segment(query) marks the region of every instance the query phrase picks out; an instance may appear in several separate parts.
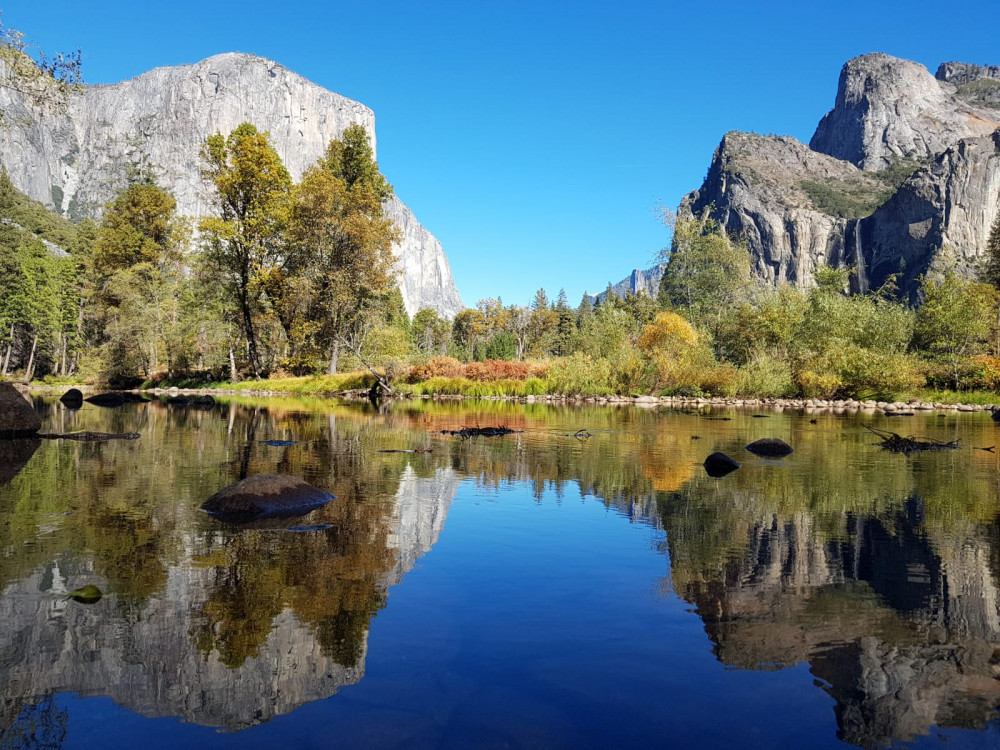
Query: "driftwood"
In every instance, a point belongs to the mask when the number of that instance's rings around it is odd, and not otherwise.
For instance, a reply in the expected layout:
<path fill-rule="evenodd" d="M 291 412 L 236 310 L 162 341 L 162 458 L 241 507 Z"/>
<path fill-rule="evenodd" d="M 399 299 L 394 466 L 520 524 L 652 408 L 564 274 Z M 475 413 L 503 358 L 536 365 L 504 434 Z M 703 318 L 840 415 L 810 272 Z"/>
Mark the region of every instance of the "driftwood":
<path fill-rule="evenodd" d="M 416 454 L 431 453 L 433 449 L 425 448 L 420 448 L 418 449 L 382 449 L 377 452 L 382 453 L 414 453 Z"/>
<path fill-rule="evenodd" d="M 65 439 L 83 441 L 101 441 L 117 439 L 130 440 L 139 439 L 140 433 L 109 433 L 86 431 L 79 431 L 68 433 L 39 433 L 35 436 L 42 439 Z"/>
<path fill-rule="evenodd" d="M 933 439 L 920 439 L 913 437 L 903 437 L 895 433 L 878 429 L 865 425 L 863 425 L 881 439 L 880 446 L 893 452 L 908 454 L 917 451 L 952 449 L 959 448 L 958 439 L 949 442 L 945 442 Z"/>
<path fill-rule="evenodd" d="M 493 437 L 511 434 L 518 432 L 517 430 L 510 429 L 504 426 L 497 426 L 495 427 L 471 427 L 458 430 L 442 430 L 440 434 L 459 436 L 465 438 L 481 436 L 486 437 Z"/>

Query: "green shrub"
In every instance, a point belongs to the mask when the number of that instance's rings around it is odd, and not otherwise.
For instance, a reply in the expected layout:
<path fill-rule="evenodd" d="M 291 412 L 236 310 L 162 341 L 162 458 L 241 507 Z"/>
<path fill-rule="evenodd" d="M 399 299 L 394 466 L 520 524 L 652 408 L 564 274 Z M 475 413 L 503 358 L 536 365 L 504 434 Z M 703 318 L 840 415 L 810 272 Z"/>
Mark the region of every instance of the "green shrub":
<path fill-rule="evenodd" d="M 594 358 L 581 353 L 576 353 L 571 356 L 555 360 L 550 367 L 546 378 L 549 392 L 567 395 L 610 395 L 613 391 L 610 385 L 612 374 L 611 365 L 607 360 Z"/>
<path fill-rule="evenodd" d="M 768 355 L 759 355 L 739 369 L 733 389 L 735 395 L 745 396 L 782 398 L 794 395 L 796 388 L 793 378 L 790 362 Z"/>
<path fill-rule="evenodd" d="M 846 180 L 828 179 L 823 181 L 803 180 L 799 182 L 799 186 L 806 194 L 816 209 L 824 213 L 846 219 L 862 218 L 870 215 L 892 195 L 894 190 L 866 180 Z"/>

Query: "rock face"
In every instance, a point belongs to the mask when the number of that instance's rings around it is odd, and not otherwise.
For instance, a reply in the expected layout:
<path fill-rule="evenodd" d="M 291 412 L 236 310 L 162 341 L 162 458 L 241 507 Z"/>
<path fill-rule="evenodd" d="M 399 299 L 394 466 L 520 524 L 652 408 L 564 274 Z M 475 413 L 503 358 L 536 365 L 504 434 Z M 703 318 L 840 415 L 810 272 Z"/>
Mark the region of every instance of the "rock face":
<path fill-rule="evenodd" d="M 914 298 L 918 276 L 947 262 L 970 274 L 980 255 L 1000 207 L 1000 87 L 1000 68 L 953 63 L 943 63 L 935 77 L 919 64 L 881 54 L 870 54 L 850 60 L 843 68 L 834 109 L 823 118 L 808 146 L 790 138 L 731 133 L 722 138 L 703 186 L 685 197 L 679 211 L 699 214 L 708 209 L 728 232 L 747 241 L 755 277 L 769 284 L 788 283 L 811 287 L 815 270 L 824 265 L 853 268 L 852 289 L 863 292 L 881 285 L 890 274 L 899 274 L 900 291 Z"/>
<path fill-rule="evenodd" d="M 31 406 L 11 384 L 0 382 L 0 438 L 25 437 L 36 433 L 41 427 L 41 419 Z"/>
<path fill-rule="evenodd" d="M 878 286 L 889 274 L 898 273 L 901 288 L 913 291 L 918 276 L 942 264 L 957 263 L 959 268 L 971 268 L 979 259 L 993 223 L 1000 212 L 1000 130 L 984 137 L 964 139 L 947 149 L 930 164 L 914 173 L 889 200 L 871 216 L 860 221 L 859 234 L 862 238 L 872 284 Z"/>
<path fill-rule="evenodd" d="M 822 119 L 810 143 L 812 149 L 855 164 L 867 170 L 878 170 L 890 166 L 900 158 L 930 159 L 961 139 L 986 135 L 1000 126 L 1000 112 L 985 110 L 958 96 L 956 86 L 937 79 L 920 64 L 880 54 L 868 54 L 848 61 L 842 70 L 834 109 Z"/>
<path fill-rule="evenodd" d="M 268 59 L 230 52 L 191 65 L 159 68 L 119 84 L 88 87 L 58 103 L 40 103 L 11 85 L 8 72 L 0 61 L 0 110 L 4 115 L 4 126 L 0 128 L 0 160 L 18 189 L 71 218 L 96 217 L 135 167 L 147 169 L 177 198 L 179 214 L 198 217 L 208 211 L 207 188 L 200 176 L 199 151 L 205 137 L 216 132 L 227 133 L 244 121 L 270 133 L 273 144 L 295 180 L 321 155 L 329 141 L 340 136 L 349 125 L 362 124 L 375 140 L 374 112 L 363 105 L 322 88 Z M 403 203 L 394 200 L 388 211 L 403 227 L 404 239 L 394 250 L 403 271 L 401 286 L 409 314 L 422 307 L 433 307 L 449 318 L 462 307 L 447 261 L 438 243 L 417 221 Z"/>
<path fill-rule="evenodd" d="M 877 180 L 851 164 L 813 151 L 796 139 L 732 132 L 725 135 L 717 150 L 703 187 L 685 197 L 680 211 L 699 215 L 711 207 L 714 217 L 727 232 L 746 241 L 751 251 L 753 274 L 770 285 L 784 282 L 810 284 L 815 270 L 825 265 L 845 265 L 847 219 L 829 214 L 816 207 L 804 189 L 804 183 L 836 183 L 871 192 L 881 187 Z"/>

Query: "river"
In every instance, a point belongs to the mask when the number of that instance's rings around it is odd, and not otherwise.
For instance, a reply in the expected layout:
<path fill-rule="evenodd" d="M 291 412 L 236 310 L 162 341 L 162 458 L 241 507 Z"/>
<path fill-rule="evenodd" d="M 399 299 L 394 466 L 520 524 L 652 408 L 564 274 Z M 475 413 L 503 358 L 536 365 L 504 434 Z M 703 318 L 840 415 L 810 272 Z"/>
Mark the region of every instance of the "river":
<path fill-rule="evenodd" d="M 639 408 L 413 400 L 376 408 L 317 398 L 231 398 L 205 410 L 154 402 L 70 410 L 51 397 L 33 397 L 46 433 L 88 430 L 142 435 L 131 441 L 24 440 L 0 442 L 0 748 L 227 747 L 475 748 L 1000 747 L 1000 465 L 998 427 L 983 413 L 926 412 L 910 417 L 757 410 Z M 207 497 L 241 478 L 264 473 L 291 474 L 335 494 L 337 499 L 304 517 L 229 526 L 198 510 Z M 958 449 L 900 455 L 880 449 L 866 426 L 958 443 Z M 784 459 L 757 458 L 743 446 L 763 436 L 781 438 L 795 449 Z M 737 459 L 740 469 L 720 479 L 708 476 L 701 463 L 715 450 Z M 497 424 L 517 431 L 509 436 L 462 438 L 440 431 Z M 77 601 L 66 594 L 88 584 L 102 589 L 98 602 Z"/>

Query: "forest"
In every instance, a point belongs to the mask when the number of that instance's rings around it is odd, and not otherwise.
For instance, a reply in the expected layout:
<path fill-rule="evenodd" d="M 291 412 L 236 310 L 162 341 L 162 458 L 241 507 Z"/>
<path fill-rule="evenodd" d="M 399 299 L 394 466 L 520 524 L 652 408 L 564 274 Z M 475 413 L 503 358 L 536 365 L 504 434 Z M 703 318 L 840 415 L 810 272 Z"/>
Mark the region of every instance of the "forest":
<path fill-rule="evenodd" d="M 667 266 L 657 297 L 584 293 L 578 304 L 540 288 L 529 305 L 504 304 L 500 297 L 484 299 L 447 321 L 431 308 L 406 316 L 391 248 L 400 236 L 383 208 L 393 189 L 381 173 L 364 127 L 352 125 L 294 182 L 267 133 L 246 122 L 229 133 L 208 136 L 197 154 L 210 201 L 209 215 L 195 219 L 177 215 L 175 198 L 157 184 L 156 165 L 136 164 L 97 221 L 71 222 L 18 191 L 5 171 L 0 172 L 0 377 L 28 382 L 83 383 L 116 387 L 217 384 L 280 379 L 282 389 L 329 392 L 368 385 L 375 379 L 392 391 L 473 395 L 608 394 L 890 398 L 925 390 L 996 391 L 1000 386 L 1000 221 L 995 222 L 975 273 L 944 260 L 925 273 L 916 304 L 900 295 L 892 278 L 867 294 L 851 294 L 848 268 L 821 268 L 809 287 L 767 286 L 752 278 L 750 254 L 740 238 L 727 235 L 709 216 L 661 212 L 672 239 L 661 255 Z M 39 96 L 80 85 L 80 55 L 31 59 L 18 32 L 0 27 L 0 57 Z"/>
<path fill-rule="evenodd" d="M 993 391 L 1000 385 L 1000 221 L 994 225 L 976 278 L 945 267 L 924 278 L 917 307 L 899 298 L 892 281 L 866 295 L 849 294 L 848 269 L 822 268 L 810 289 L 765 286 L 752 280 L 748 250 L 707 216 L 663 216 L 674 232 L 658 297 L 585 294 L 574 307 L 561 290 L 553 300 L 540 288 L 529 306 L 504 305 L 499 298 L 484 299 L 449 321 L 427 308 L 408 319 L 396 283 L 391 246 L 397 232 L 381 210 L 391 187 L 378 170 L 363 128 L 352 127 L 294 184 L 265 134 L 246 124 L 205 140 L 202 155 L 205 180 L 215 188 L 216 215 L 193 223 L 175 214 L 175 200 L 148 175 L 138 174 L 105 208 L 101 222 L 70 223 L 17 191 L 5 172 L 0 178 L 0 375 L 18 380 L 132 386 L 318 376 L 313 391 L 371 382 L 373 372 L 405 391 L 486 395 L 637 393 L 777 397 L 889 397 L 926 388 Z"/>

